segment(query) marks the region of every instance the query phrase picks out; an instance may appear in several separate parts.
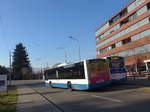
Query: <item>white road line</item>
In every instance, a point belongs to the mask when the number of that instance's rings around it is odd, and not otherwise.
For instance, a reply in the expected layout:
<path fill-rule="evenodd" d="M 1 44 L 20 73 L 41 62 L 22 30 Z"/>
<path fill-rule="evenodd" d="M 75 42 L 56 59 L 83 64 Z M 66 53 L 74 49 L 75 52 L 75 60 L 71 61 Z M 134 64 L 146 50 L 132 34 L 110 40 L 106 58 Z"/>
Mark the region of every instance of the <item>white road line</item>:
<path fill-rule="evenodd" d="M 111 101 L 119 103 L 123 102 L 120 100 L 107 97 L 100 96 L 92 95 L 90 96 L 98 98 Z"/>

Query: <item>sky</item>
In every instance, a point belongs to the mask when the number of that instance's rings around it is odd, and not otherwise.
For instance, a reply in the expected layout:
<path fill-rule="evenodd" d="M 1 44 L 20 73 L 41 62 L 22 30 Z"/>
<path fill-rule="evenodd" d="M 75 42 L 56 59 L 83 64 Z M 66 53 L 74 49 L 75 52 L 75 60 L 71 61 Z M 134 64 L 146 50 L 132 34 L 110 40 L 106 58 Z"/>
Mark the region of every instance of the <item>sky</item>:
<path fill-rule="evenodd" d="M 0 65 L 9 66 L 9 51 L 13 52 L 15 48 L 16 44 L 21 43 L 26 47 L 32 67 L 36 67 L 40 68 L 42 67 L 51 66 L 57 63 L 63 63 L 65 59 L 64 56 L 64 49 L 57 49 L 61 47 L 65 48 L 67 52 L 67 61 L 70 62 L 78 61 L 78 43 L 74 40 L 67 37 L 71 36 L 79 40 L 81 51 L 81 59 L 97 58 L 96 56 L 95 31 L 97 27 L 101 25 L 105 22 L 122 8 L 131 0 L 0 0 Z"/>

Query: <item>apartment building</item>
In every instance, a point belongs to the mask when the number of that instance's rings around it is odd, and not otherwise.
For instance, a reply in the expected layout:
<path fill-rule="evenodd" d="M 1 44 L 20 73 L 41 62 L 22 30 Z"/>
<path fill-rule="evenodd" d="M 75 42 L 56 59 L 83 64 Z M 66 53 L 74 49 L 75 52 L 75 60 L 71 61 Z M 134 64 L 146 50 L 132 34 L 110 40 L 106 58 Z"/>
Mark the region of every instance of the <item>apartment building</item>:
<path fill-rule="evenodd" d="M 132 0 L 131 2 L 116 14 L 103 24 L 103 25 L 96 29 L 95 33 L 96 37 L 96 53 L 97 51 L 96 57 L 99 58 L 103 58 L 109 56 L 121 56 L 125 57 L 125 62 L 126 66 L 129 66 L 138 65 L 139 68 L 145 68 L 144 60 L 150 60 L 150 0 Z"/>

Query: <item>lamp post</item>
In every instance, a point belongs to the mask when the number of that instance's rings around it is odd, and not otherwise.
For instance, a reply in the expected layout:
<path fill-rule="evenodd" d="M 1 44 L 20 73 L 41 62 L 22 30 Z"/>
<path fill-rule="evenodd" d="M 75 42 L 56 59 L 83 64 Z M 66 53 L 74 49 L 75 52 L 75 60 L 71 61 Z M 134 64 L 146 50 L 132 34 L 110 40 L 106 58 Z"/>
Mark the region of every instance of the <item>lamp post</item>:
<path fill-rule="evenodd" d="M 58 47 L 55 49 L 63 49 L 64 51 L 65 57 L 64 55 L 65 59 L 65 63 L 67 63 L 67 52 L 66 48 L 62 47 Z"/>
<path fill-rule="evenodd" d="M 9 53 L 9 65 L 10 69 L 9 78 L 9 85 L 11 85 L 11 81 L 12 69 L 12 64 L 11 57 L 12 59 L 11 50 Z"/>
<path fill-rule="evenodd" d="M 81 57 L 80 48 L 80 44 L 78 39 L 71 36 L 67 37 L 77 42 L 78 44 L 78 49 L 79 61 L 81 61 Z"/>

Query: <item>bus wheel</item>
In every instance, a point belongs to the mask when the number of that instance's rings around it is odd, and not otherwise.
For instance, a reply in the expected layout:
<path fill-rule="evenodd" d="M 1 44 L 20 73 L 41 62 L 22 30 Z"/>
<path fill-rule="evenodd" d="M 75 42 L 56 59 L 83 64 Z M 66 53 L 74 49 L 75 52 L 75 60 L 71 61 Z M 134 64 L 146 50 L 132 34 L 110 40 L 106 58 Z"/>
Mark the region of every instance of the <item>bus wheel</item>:
<path fill-rule="evenodd" d="M 69 91 L 73 91 L 72 86 L 70 81 L 69 83 L 68 81 L 67 86 L 69 90 Z"/>
<path fill-rule="evenodd" d="M 53 88 L 52 85 L 51 81 L 50 80 L 49 84 L 51 88 Z"/>

